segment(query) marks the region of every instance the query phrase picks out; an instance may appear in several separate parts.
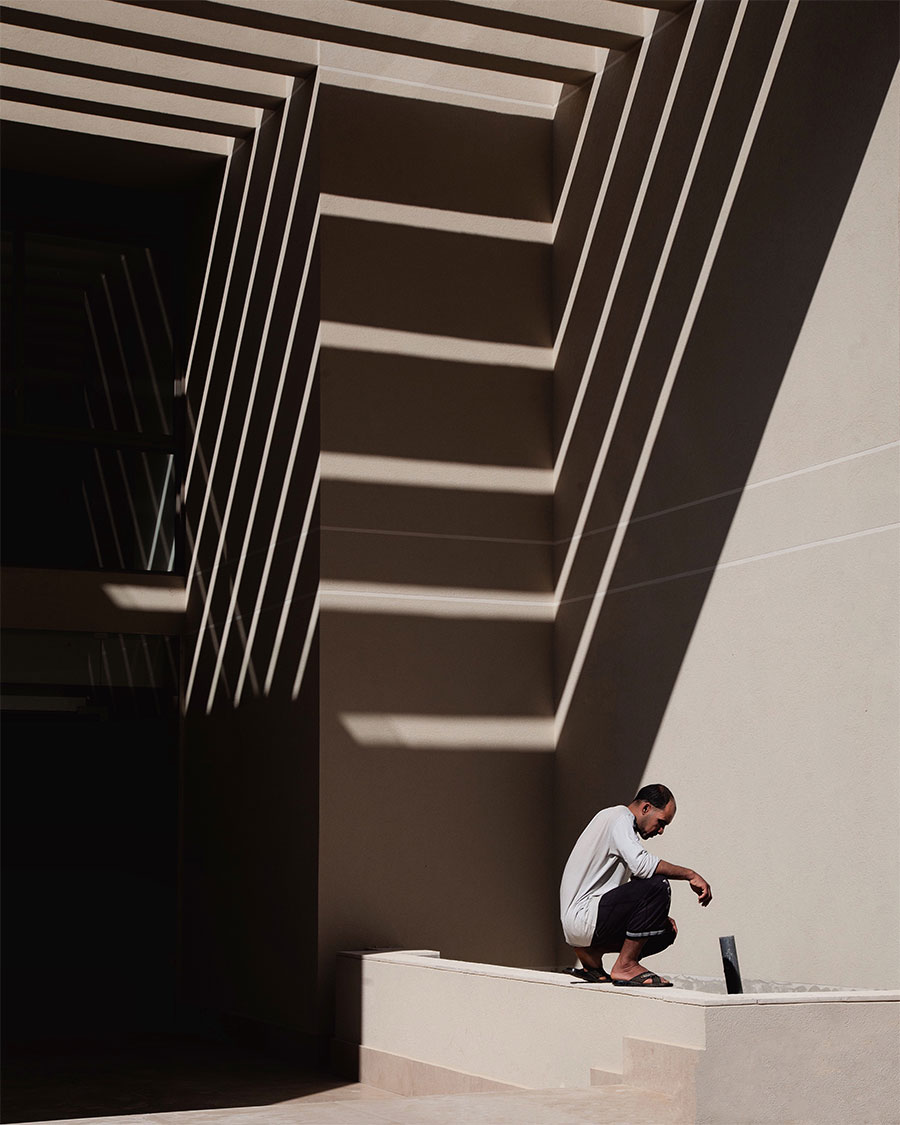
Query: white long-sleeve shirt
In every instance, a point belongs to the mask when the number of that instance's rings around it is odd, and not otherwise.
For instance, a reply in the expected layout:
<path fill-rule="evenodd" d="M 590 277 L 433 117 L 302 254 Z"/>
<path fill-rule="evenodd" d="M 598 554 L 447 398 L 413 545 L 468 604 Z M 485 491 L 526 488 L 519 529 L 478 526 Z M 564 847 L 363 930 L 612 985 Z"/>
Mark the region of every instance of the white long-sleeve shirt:
<path fill-rule="evenodd" d="M 560 894 L 561 919 L 566 941 L 573 947 L 589 947 L 596 925 L 599 900 L 606 892 L 627 882 L 632 877 L 647 878 L 654 875 L 659 859 L 644 849 L 637 831 L 634 816 L 626 806 L 620 805 L 598 811 L 579 837 L 566 864 L 561 881 Z"/>

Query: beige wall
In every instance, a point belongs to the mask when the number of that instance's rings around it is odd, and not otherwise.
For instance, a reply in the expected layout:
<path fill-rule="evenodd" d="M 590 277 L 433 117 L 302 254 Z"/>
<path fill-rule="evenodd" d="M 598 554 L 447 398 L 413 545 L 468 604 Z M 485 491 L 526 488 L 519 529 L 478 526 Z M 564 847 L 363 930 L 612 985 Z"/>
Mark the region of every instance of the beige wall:
<path fill-rule="evenodd" d="M 442 944 L 459 957 L 535 965 L 553 961 L 552 743 L 537 751 L 516 741 L 516 723 L 552 725 L 549 434 L 550 372 L 517 363 L 515 345 L 542 346 L 549 342 L 549 245 L 507 235 L 513 223 L 545 220 L 550 212 L 551 122 L 358 90 L 322 88 L 322 186 L 341 198 L 344 212 L 322 220 L 323 319 L 355 331 L 326 338 L 321 364 L 322 504 L 321 508 L 319 955 L 326 990 L 341 948 Z"/>
<path fill-rule="evenodd" d="M 212 864 L 196 884 L 194 950 L 214 940 L 202 918 L 225 922 L 219 960 L 195 970 L 211 998 L 260 1020 L 328 1032 L 334 956 L 342 947 L 433 946 L 458 959 L 550 966 L 560 958 L 555 885 L 568 847 L 595 808 L 628 798 L 642 780 L 664 779 L 678 792 L 681 813 L 661 852 L 706 871 L 717 887 L 714 908 L 702 914 L 675 888 L 682 940 L 660 963 L 683 973 L 718 973 L 717 935 L 734 931 L 747 975 L 838 984 L 887 984 L 852 957 L 869 917 L 828 929 L 821 916 L 842 917 L 854 852 L 833 846 L 836 824 L 846 837 L 897 746 L 889 684 L 891 533 L 855 535 L 892 522 L 892 449 L 839 461 L 897 440 L 889 423 L 895 322 L 885 294 L 895 291 L 890 107 L 881 107 L 892 63 L 848 7 L 801 6 L 784 44 L 783 6 L 750 4 L 737 31 L 737 7 L 705 4 L 665 22 L 646 50 L 610 56 L 596 87 L 567 88 L 558 121 L 333 84 L 328 71 L 307 89 L 316 109 L 303 199 L 319 199 L 318 243 L 270 452 L 263 452 L 302 256 L 290 243 L 242 461 L 236 461 L 272 266 L 288 205 L 296 144 L 282 149 L 253 298 L 213 491 L 221 520 L 238 469 L 224 549 L 210 508 L 188 619 L 206 619 L 185 733 L 191 847 Z M 875 57 L 864 78 L 853 70 L 812 85 L 820 57 L 848 37 Z M 213 450 L 231 352 L 223 350 L 200 447 Z M 268 928 L 283 909 L 301 956 L 268 948 Z M 852 792 L 842 774 L 848 745 L 864 742 L 869 759 Z M 235 721 L 231 719 L 251 622 L 258 611 L 248 677 Z M 868 829 L 895 856 L 896 817 Z M 807 124 L 841 93 L 844 107 L 812 134 Z M 260 510 L 249 519 L 259 459 L 267 456 Z M 880 871 L 857 891 L 868 904 L 881 892 Z M 793 808 L 784 791 L 801 782 L 811 794 Z M 231 863 L 235 830 L 251 860 Z M 238 901 L 251 901 L 261 887 L 249 930 Z M 259 763 L 257 786 L 243 773 L 248 753 Z M 224 659 L 209 628 L 229 629 Z M 733 782 L 745 790 L 742 802 L 721 794 Z M 611 429 L 623 378 L 630 386 Z M 636 519 L 616 541 L 621 513 Z M 319 995 L 312 1001 L 313 943 Z M 302 440 L 288 460 L 301 414 Z"/>
<path fill-rule="evenodd" d="M 706 974 L 716 971 L 718 933 L 736 934 L 742 969 L 750 976 L 872 988 L 896 986 L 900 978 L 900 952 L 893 938 L 900 926 L 900 870 L 898 866 L 898 533 L 897 371 L 900 367 L 895 296 L 900 284 L 897 247 L 898 84 L 895 80 L 850 196 L 769 421 L 645 772 L 646 779 L 664 778 L 679 790 L 679 819 L 655 851 L 697 865 L 715 885 L 716 902 L 708 911 L 697 910 L 684 890 L 676 890 L 682 947 L 665 955 L 665 964 Z M 875 958 L 858 956 L 875 929 L 884 939 Z"/>
<path fill-rule="evenodd" d="M 581 671 L 558 746 L 559 862 L 596 806 L 627 800 L 640 782 L 665 781 L 678 795 L 679 819 L 654 850 L 707 875 L 716 894 L 709 911 L 698 910 L 686 888 L 675 885 L 673 911 L 682 927 L 677 945 L 657 960 L 665 970 L 712 975 L 722 971 L 716 936 L 734 933 L 747 976 L 859 987 L 897 985 L 898 872 L 897 417 L 897 84 L 886 97 L 896 61 L 877 28 L 888 9 L 848 4 L 799 7 L 779 61 L 776 5 L 750 5 L 716 111 L 740 124 L 732 150 L 720 147 L 715 117 L 694 184 L 710 216 L 728 202 L 727 180 L 737 168 L 736 192 L 697 307 L 687 304 L 711 230 L 688 200 L 586 527 L 597 532 L 579 545 L 558 619 L 557 660 Z M 607 425 L 639 309 L 650 291 L 635 266 L 637 283 L 620 291 L 600 353 L 608 390 L 589 390 L 585 403 L 598 433 Z M 576 429 L 557 504 L 558 534 L 572 525 L 597 445 Z M 856 80 L 848 62 L 823 81 L 815 61 L 844 35 L 853 40 L 868 64 Z M 759 88 L 769 93 L 751 145 L 737 155 Z M 703 65 L 703 11 L 683 75 Z M 860 958 L 877 925 L 880 956 Z M 650 223 L 645 206 L 637 219 L 635 243 Z M 745 67 L 744 102 L 730 80 Z M 679 354 L 675 339 L 688 321 L 691 329 Z M 632 521 L 618 538 L 613 526 L 622 517 Z M 606 344 L 622 330 L 626 345 Z M 666 320 L 673 302 L 683 317 Z M 578 642 L 589 638 L 579 667 Z"/>
<path fill-rule="evenodd" d="M 224 23 L 113 3 L 97 41 L 76 37 L 56 0 L 17 0 L 5 34 L 16 50 L 124 81 L 93 83 L 110 114 L 70 115 L 66 82 L 40 62 L 11 110 L 16 129 L 63 129 L 84 163 L 91 133 L 154 145 L 161 169 L 185 146 L 229 164 L 185 401 L 187 599 L 184 660 L 185 965 L 196 998 L 261 1020 L 320 1030 L 336 951 L 362 945 L 436 946 L 452 957 L 546 966 L 564 956 L 556 916 L 556 880 L 575 837 L 597 808 L 629 798 L 642 780 L 666 780 L 678 793 L 681 814 L 662 851 L 709 874 L 717 900 L 702 914 L 675 888 L 683 937 L 661 963 L 689 973 L 718 971 L 717 935 L 733 931 L 748 975 L 861 986 L 897 983 L 896 415 L 896 91 L 884 101 L 896 63 L 896 6 L 889 2 L 661 4 L 656 34 L 642 42 L 643 15 L 627 35 L 579 25 L 570 41 L 535 38 L 532 19 L 508 12 L 503 26 L 466 25 L 373 5 L 316 5 L 316 22 L 236 7 Z M 890 952 L 862 963 L 875 918 Z M 188 87 L 209 134 L 172 97 Z M 159 124 L 144 123 L 132 89 L 146 90 Z"/>

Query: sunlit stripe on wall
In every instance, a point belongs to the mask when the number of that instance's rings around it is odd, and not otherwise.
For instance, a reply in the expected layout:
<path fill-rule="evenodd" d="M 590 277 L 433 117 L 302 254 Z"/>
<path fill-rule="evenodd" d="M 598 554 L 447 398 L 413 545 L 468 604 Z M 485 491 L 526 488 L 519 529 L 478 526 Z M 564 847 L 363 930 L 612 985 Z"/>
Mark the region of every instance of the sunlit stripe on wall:
<path fill-rule="evenodd" d="M 293 475 L 295 465 L 319 361 L 321 328 L 315 342 L 307 373 L 298 419 L 294 427 L 293 437 L 273 525 L 263 571 L 258 587 L 244 656 L 234 696 L 234 706 L 239 704 L 267 589 Z M 318 461 L 311 485 L 296 555 L 288 588 L 293 589 L 306 541 L 319 491 L 320 461 Z M 287 594 L 263 690 L 267 694 L 273 677 L 285 625 L 288 604 Z M 286 366 L 291 356 L 301 305 L 297 302 L 284 360 Z"/>
<path fill-rule="evenodd" d="M 224 427 L 224 419 L 228 409 L 239 355 L 243 342 L 243 330 L 248 313 L 261 248 L 269 216 L 269 210 L 279 165 L 289 110 L 287 106 L 283 109 L 275 152 L 270 169 L 266 196 L 258 229 L 253 261 L 245 295 L 241 323 L 237 338 L 211 464 L 206 472 L 207 484 L 196 539 L 192 548 L 187 583 L 190 592 L 194 576 L 200 577 L 195 567 L 199 554 L 199 542 L 208 502 L 217 523 L 216 565 L 219 561 L 224 545 L 224 534 L 240 469 L 241 451 L 233 470 L 225 513 L 219 522 L 212 485 Z M 239 678 L 242 686 L 250 674 L 254 693 L 259 689 L 250 657 L 250 642 L 245 632 L 244 623 L 232 612 L 225 625 L 226 635 L 235 621 L 245 650 Z M 263 338 L 260 342 L 250 403 L 246 412 L 241 442 L 242 451 L 263 355 L 277 288 L 277 276 L 272 287 Z M 312 116 L 310 111 L 306 121 L 304 146 L 298 165 L 290 208 L 283 233 L 278 265 L 280 271 L 288 239 Z M 216 645 L 216 671 L 211 680 L 208 709 L 211 705 L 219 682 L 223 682 L 224 642 Z M 212 573 L 209 590 L 201 591 L 203 608 L 200 634 L 202 638 L 209 621 L 212 587 L 216 582 L 217 564 Z M 199 639 L 193 655 L 185 692 L 185 708 L 190 703 L 200 656 L 200 643 Z M 201 457 L 200 424 L 198 417 L 194 448 Z M 229 596 L 232 606 L 236 598 L 237 583 L 229 579 Z M 284 358 L 285 368 L 290 356 L 297 313 Z M 209 384 L 209 378 L 204 389 L 204 404 Z M 249 173 L 245 188 L 245 198 L 250 179 Z M 239 231 L 235 239 L 235 248 L 240 237 Z M 298 308 L 302 298 L 302 290 L 297 302 Z M 228 273 L 233 265 L 233 254 Z"/>
<path fill-rule="evenodd" d="M 265 442 L 239 557 L 232 594 L 227 613 L 223 634 L 222 651 L 227 640 L 231 622 L 235 615 L 238 595 L 246 562 L 272 446 L 287 373 L 293 352 L 293 346 L 318 230 L 318 213 L 313 226 L 288 340 L 283 359 Z M 235 694 L 235 706 L 239 702 L 250 648 L 254 640 L 259 618 L 259 611 L 266 589 L 288 491 L 291 482 L 300 438 L 303 432 L 320 348 L 316 339 L 306 380 L 299 414 L 294 427 L 294 435 L 276 516 L 276 522 L 271 535 L 266 560 L 246 641 L 246 650 Z M 306 539 L 318 488 L 320 468 L 318 464 L 300 537 L 301 551 Z M 221 650 L 210 688 L 208 707 L 212 706 L 223 656 Z"/>
<path fill-rule="evenodd" d="M 552 121 L 563 84 L 549 79 L 529 78 L 523 75 L 510 75 L 503 72 L 466 66 L 462 68 L 470 85 L 458 87 L 437 81 L 419 81 L 394 75 L 368 72 L 361 63 L 359 69 L 351 69 L 327 63 L 323 59 L 319 69 L 322 80 L 327 85 L 397 96 L 415 97 L 420 100 L 477 109 L 493 109 L 503 114 L 547 119 Z M 488 91 L 476 88 L 480 83 L 493 83 L 514 77 L 517 82 L 527 81 L 535 93 L 545 92 L 546 100 L 538 100 Z M 430 59 L 431 74 L 439 73 L 444 66 Z M 359 53 L 377 60 L 379 56 L 360 48 Z M 598 67 L 602 66 L 604 49 L 598 48 Z M 450 71 L 459 69 L 450 65 Z"/>
<path fill-rule="evenodd" d="M 57 106 L 0 99 L 0 119 L 25 125 L 64 131 L 68 133 L 112 138 L 117 141 L 124 139 L 125 128 L 120 120 L 95 113 L 67 110 Z M 142 143 L 170 149 L 179 149 L 225 157 L 233 150 L 234 138 L 220 135 L 128 119 L 127 124 L 127 143 Z"/>
<path fill-rule="evenodd" d="M 300 658 L 291 693 L 292 700 L 296 700 L 299 696 L 312 648 L 312 644 L 319 618 L 320 606 L 320 596 L 317 594 L 314 600 L 301 653 Z"/>
<path fill-rule="evenodd" d="M 476 465 L 459 462 L 445 462 L 384 456 L 332 452 L 322 454 L 322 480 L 472 491 L 553 495 L 553 470 L 499 465 Z"/>
<path fill-rule="evenodd" d="M 590 480 L 584 494 L 571 541 L 559 574 L 556 590 L 558 600 L 562 598 L 569 578 L 580 539 L 585 527 L 622 411 L 649 321 L 690 191 L 746 11 L 748 0 L 742 0 L 733 24 L 675 208 L 626 363 L 595 462 Z M 611 305 L 607 299 L 579 392 L 585 390 Z M 658 128 L 650 164 L 651 170 L 662 141 L 672 103 L 670 99 Z M 574 410 L 556 465 L 556 481 L 568 446 L 576 415 Z M 620 254 L 614 285 L 620 276 L 630 239 L 627 235 Z M 685 42 L 679 62 L 679 76 L 686 60 L 690 44 L 690 35 Z M 643 195 L 639 192 L 639 202 L 635 205 L 629 230 L 633 232 Z M 646 171 L 641 187 L 644 192 L 650 180 Z"/>
<path fill-rule="evenodd" d="M 186 598 L 184 589 L 179 586 L 164 587 L 139 585 L 116 582 L 106 582 L 101 588 L 111 603 L 119 609 L 150 613 L 168 613 L 183 614 L 186 608 Z"/>
<path fill-rule="evenodd" d="M 264 694 L 268 695 L 273 681 L 285 633 L 288 618 L 293 602 L 301 565 L 309 537 L 310 528 L 319 493 L 320 468 L 318 462 L 315 473 L 309 492 L 306 509 L 300 535 L 284 597 L 279 620 L 264 683 Z M 258 610 L 261 604 L 259 599 L 254 613 L 253 626 L 258 622 Z M 315 596 L 315 613 L 318 609 L 320 593 L 318 589 Z M 306 653 L 311 639 L 309 631 L 303 648 Z M 235 707 L 239 701 L 241 692 L 235 692 Z M 248 656 L 251 650 L 249 644 L 247 650 Z M 267 560 L 267 567 L 270 562 L 270 556 Z"/>
<path fill-rule="evenodd" d="M 262 369 L 266 354 L 274 310 L 293 226 L 301 183 L 306 169 L 307 157 L 315 116 L 319 86 L 316 78 L 307 112 L 303 138 L 267 308 L 242 426 L 216 550 L 208 597 L 204 607 L 201 632 L 208 617 L 218 566 L 224 550 L 227 530 L 240 476 Z M 283 360 L 276 391 L 276 398 L 270 414 L 268 431 L 240 553 L 240 557 L 208 699 L 208 708 L 212 706 L 245 564 L 247 548 L 255 517 L 272 443 L 275 425 L 287 371 L 289 348 Z M 317 209 L 309 239 L 295 307 L 294 327 L 306 293 L 316 242 L 319 214 Z M 277 158 L 272 171 L 272 185 L 277 175 Z M 286 121 L 289 112 L 286 108 L 282 124 Z M 191 678 L 192 683 L 194 670 L 192 665 Z"/>
<path fill-rule="evenodd" d="M 598 60 L 598 71 L 593 77 L 587 102 L 581 118 L 578 132 L 552 222 L 552 241 L 556 239 L 569 198 L 576 171 L 582 154 L 589 126 L 593 118 L 597 97 L 603 77 L 607 60 Z"/>
<path fill-rule="evenodd" d="M 339 716 L 340 722 L 357 743 L 363 746 L 392 747 L 413 749 L 495 751 L 524 751 L 551 752 L 555 750 L 555 730 L 553 717 L 511 716 L 472 716 L 362 713 L 344 713 Z"/>
<path fill-rule="evenodd" d="M 621 526 L 626 528 L 721 500 L 733 496 L 741 495 L 847 463 L 882 454 L 900 448 L 900 441 L 893 441 L 760 480 L 653 511 L 631 516 L 629 520 L 605 525 L 585 531 L 580 536 L 581 542 L 594 536 L 609 534 Z M 556 540 L 415 531 L 407 529 L 393 529 L 330 525 L 324 524 L 319 530 L 328 533 L 373 536 L 401 539 L 405 538 L 478 543 L 493 543 L 514 546 L 533 546 L 543 547 L 568 545 L 574 537 L 566 537 Z M 558 605 L 584 599 L 565 599 L 557 589 Z"/>
<path fill-rule="evenodd" d="M 703 4 L 699 2 L 695 5 L 662 111 L 620 248 L 588 355 L 585 362 L 575 399 L 572 405 L 554 465 L 555 481 L 559 480 L 607 327 L 620 282 L 629 254 L 662 144 L 665 136 L 693 42 Z M 583 526 L 591 500 L 585 495 L 579 519 Z M 583 250 L 581 268 L 587 257 Z M 567 303 L 566 314 L 570 314 L 571 304 Z M 731 56 L 726 48 L 726 59 Z M 572 289 L 577 288 L 577 278 Z M 740 23 L 740 14 L 735 23 Z M 586 240 L 585 248 L 591 244 Z"/>
<path fill-rule="evenodd" d="M 239 361 L 244 343 L 244 332 L 249 314 L 263 245 L 268 226 L 274 190 L 289 114 L 289 109 L 286 103 L 282 109 L 277 140 L 271 165 L 268 169 L 268 183 L 259 223 L 256 230 L 256 239 L 250 271 L 245 283 L 244 297 L 221 410 L 219 415 L 212 455 L 209 466 L 209 477 L 201 505 L 195 536 L 195 543 L 188 568 L 187 585 L 190 591 L 205 527 L 208 508 L 219 458 Z M 199 442 L 202 431 L 202 416 L 210 380 L 208 379 L 204 391 L 195 439 L 195 449 Z M 187 492 L 194 452 L 193 449 L 185 483 L 185 495 Z M 210 373 L 214 370 L 211 362 Z"/>
<path fill-rule="evenodd" d="M 500 366 L 552 372 L 554 365 L 553 348 L 530 345 L 519 345 L 444 336 L 331 321 L 321 321 L 322 346 L 330 349 L 349 350 L 488 366 Z"/>
<path fill-rule="evenodd" d="M 632 515 L 674 384 L 721 241 L 758 128 L 798 5 L 800 0 L 789 0 L 782 22 L 718 216 L 673 355 L 668 368 L 623 508 L 620 524 L 616 531 L 605 562 L 560 699 L 556 717 L 557 737 L 562 731 L 624 539 L 625 528 Z"/>
<path fill-rule="evenodd" d="M 257 596 L 244 644 L 244 653 L 233 700 L 235 707 L 240 702 L 268 582 L 277 542 L 277 531 L 280 526 L 304 422 L 318 354 L 314 348 L 299 420 L 295 428 L 289 464 L 283 484 L 275 523 L 269 545 L 262 575 L 257 591 Z M 268 693 L 286 625 L 287 614 L 309 533 L 319 487 L 319 469 L 318 464 L 311 485 L 294 560 L 263 692 Z M 207 702 L 207 712 L 213 705 L 223 660 L 224 647 L 231 625 L 237 618 L 237 601 L 239 586 L 248 555 L 246 549 L 264 474 L 261 470 L 257 481 L 252 518 L 248 523 L 247 533 L 233 586 L 220 649 L 211 681 Z M 289 350 L 284 360 L 287 366 Z"/>
<path fill-rule="evenodd" d="M 230 295 L 235 265 L 242 238 L 244 221 L 260 148 L 260 130 L 256 129 L 252 135 L 250 156 L 245 170 L 239 208 L 231 241 L 227 268 L 221 292 L 211 297 L 217 308 L 216 322 L 206 367 L 204 383 L 196 419 L 194 439 L 187 463 L 182 490 L 186 497 L 191 483 L 195 462 L 198 455 L 200 438 L 209 392 L 216 363 L 223 322 Z M 198 310 L 194 338 L 188 365 L 184 379 L 185 394 L 195 372 L 195 348 L 200 326 L 206 314 L 206 305 L 201 305 Z M 221 218 L 221 207 L 211 242 L 212 247 L 208 264 L 209 271 L 218 249 L 219 235 L 218 224 Z M 227 191 L 229 176 L 234 163 L 230 160 L 226 165 L 223 187 L 223 194 Z"/>
<path fill-rule="evenodd" d="M 197 424 L 193 414 L 190 397 L 185 396 L 183 401 L 185 416 L 189 430 L 193 435 L 197 430 Z M 202 474 L 204 483 L 210 478 L 208 467 L 202 446 L 197 446 L 197 463 Z M 221 530 L 221 517 L 215 495 L 211 493 L 210 510 L 217 529 Z M 192 537 L 188 550 L 189 555 L 192 548 L 193 538 Z M 185 517 L 185 530 L 189 530 L 187 519 Z"/>
<path fill-rule="evenodd" d="M 589 225 L 583 241 L 581 252 L 557 332 L 553 350 L 554 358 L 558 357 L 569 323 L 580 283 L 593 242 L 600 216 L 615 168 L 649 49 L 650 37 L 643 40 L 616 131 L 612 146 L 600 185 Z"/>
<path fill-rule="evenodd" d="M 382 583 L 370 583 L 335 580 L 323 580 L 320 584 L 322 609 L 340 612 L 370 613 L 466 619 L 497 619 L 552 622 L 555 616 L 555 603 L 552 596 L 503 590 L 488 590 Z"/>
<path fill-rule="evenodd" d="M 208 636 L 216 654 L 218 654 L 219 640 L 215 622 L 210 621 L 205 634 L 197 634 L 194 639 L 194 644 L 198 647 L 205 642 L 205 637 Z M 197 588 L 200 600 L 206 600 L 206 586 L 204 576 L 200 571 L 197 575 Z M 249 662 L 248 674 L 254 694 L 258 695 L 258 681 L 253 663 Z M 193 547 L 193 537 L 189 521 L 185 520 L 184 524 L 187 550 L 190 551 Z M 186 715 L 191 700 L 183 693 L 181 702 L 182 713 Z"/>
<path fill-rule="evenodd" d="M 217 254 L 221 252 L 219 241 L 219 229 L 222 217 L 222 213 L 232 171 L 233 152 L 228 155 L 225 162 L 212 229 L 200 295 L 182 385 L 180 391 L 185 392 L 192 375 L 194 356 L 206 303 L 212 268 Z M 163 312 L 169 343 L 174 344 L 168 318 L 165 314 L 162 296 L 155 270 L 148 252 L 148 258 L 158 301 Z M 237 236 L 231 243 L 228 277 L 233 265 L 237 244 Z M 252 157 L 247 171 L 241 208 L 242 213 L 249 185 L 249 175 L 252 162 Z M 221 324 L 223 309 L 220 303 L 216 335 Z M 258 133 L 258 127 L 253 133 L 253 151 L 255 152 Z"/>
<path fill-rule="evenodd" d="M 553 223 L 441 209 L 323 193 L 320 197 L 320 209 L 323 216 L 402 226 L 433 231 L 443 231 L 457 234 L 481 236 L 511 241 L 521 241 L 550 245 L 553 239 Z"/>

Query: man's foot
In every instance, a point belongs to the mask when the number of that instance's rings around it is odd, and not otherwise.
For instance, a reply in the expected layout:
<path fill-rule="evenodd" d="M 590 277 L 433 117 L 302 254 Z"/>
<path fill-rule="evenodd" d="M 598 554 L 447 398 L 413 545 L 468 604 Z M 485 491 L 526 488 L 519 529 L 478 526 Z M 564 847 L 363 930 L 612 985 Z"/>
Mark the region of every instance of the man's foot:
<path fill-rule="evenodd" d="M 634 987 L 638 988 L 651 987 L 672 987 L 672 983 L 664 979 L 651 971 L 647 970 L 632 978 L 626 979 L 613 979 L 613 984 L 622 987 Z"/>
<path fill-rule="evenodd" d="M 612 967 L 610 976 L 614 984 L 626 985 L 633 982 L 638 986 L 655 987 L 661 987 L 672 986 L 670 982 L 654 973 L 641 964 L 633 960 L 623 961 L 621 956 Z M 655 982 L 651 982 L 650 978 L 655 978 Z"/>
<path fill-rule="evenodd" d="M 577 957 L 580 963 L 580 967 L 586 970 L 596 970 L 602 975 L 606 976 L 608 975 L 604 969 L 602 962 L 603 953 L 610 951 L 600 950 L 594 947 L 573 947 L 573 950 Z"/>

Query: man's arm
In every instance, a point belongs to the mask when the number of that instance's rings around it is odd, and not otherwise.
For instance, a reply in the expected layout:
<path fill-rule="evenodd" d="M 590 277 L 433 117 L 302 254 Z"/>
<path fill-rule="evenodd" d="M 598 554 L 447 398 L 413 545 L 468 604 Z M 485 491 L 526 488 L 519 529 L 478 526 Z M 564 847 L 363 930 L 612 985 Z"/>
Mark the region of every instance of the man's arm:
<path fill-rule="evenodd" d="M 657 865 L 655 874 L 671 879 L 688 881 L 694 893 L 698 895 L 700 905 L 704 906 L 708 905 L 712 898 L 711 888 L 706 880 L 696 872 L 691 869 L 672 864 L 664 860 L 660 859 Z"/>
<path fill-rule="evenodd" d="M 612 827 L 612 851 L 624 861 L 632 876 L 638 878 L 648 878 L 658 870 L 658 858 L 644 849 L 639 842 L 634 828 L 632 814 L 624 815 L 624 809 L 623 814 Z"/>

